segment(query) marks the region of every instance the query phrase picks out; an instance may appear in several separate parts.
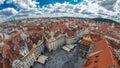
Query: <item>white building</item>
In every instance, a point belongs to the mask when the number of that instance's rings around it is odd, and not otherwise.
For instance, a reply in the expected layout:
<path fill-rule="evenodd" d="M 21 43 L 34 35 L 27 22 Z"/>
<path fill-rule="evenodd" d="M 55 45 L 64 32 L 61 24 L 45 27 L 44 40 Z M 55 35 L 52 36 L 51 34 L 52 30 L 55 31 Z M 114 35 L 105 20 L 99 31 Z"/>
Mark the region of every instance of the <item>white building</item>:
<path fill-rule="evenodd" d="M 25 66 L 23 62 L 20 60 L 19 59 L 15 60 L 12 64 L 12 68 L 25 68 Z"/>
<path fill-rule="evenodd" d="M 80 40 L 78 39 L 82 37 L 84 33 L 83 34 L 83 30 L 80 30 L 76 28 L 72 29 L 67 29 L 66 34 L 66 41 L 65 39 L 66 44 L 72 44 L 76 42 L 78 40 Z"/>
<path fill-rule="evenodd" d="M 24 67 L 27 68 L 31 68 L 29 67 L 33 66 L 34 62 L 36 61 L 34 53 L 33 54 L 31 50 L 26 56 L 22 58 L 23 64 L 24 62 Z"/>
<path fill-rule="evenodd" d="M 65 43 L 65 35 L 63 34 L 58 34 L 57 37 L 52 37 L 52 36 L 51 34 L 49 39 L 47 36 L 45 37 L 46 41 L 46 44 L 49 51 L 54 50 L 55 50 L 60 47 Z"/>

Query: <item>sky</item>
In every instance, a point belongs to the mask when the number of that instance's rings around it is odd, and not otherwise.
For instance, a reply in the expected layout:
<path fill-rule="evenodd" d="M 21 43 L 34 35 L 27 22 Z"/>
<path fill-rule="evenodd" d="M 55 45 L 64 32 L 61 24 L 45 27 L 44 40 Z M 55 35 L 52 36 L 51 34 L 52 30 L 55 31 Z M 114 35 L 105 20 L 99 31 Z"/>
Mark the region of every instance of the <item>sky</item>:
<path fill-rule="evenodd" d="M 120 22 L 120 0 L 0 0 L 0 21 L 4 21 L 18 19 L 23 18 L 40 17 L 62 17 L 66 16 L 71 17 L 75 17 L 92 18 L 106 18 L 114 20 Z"/>

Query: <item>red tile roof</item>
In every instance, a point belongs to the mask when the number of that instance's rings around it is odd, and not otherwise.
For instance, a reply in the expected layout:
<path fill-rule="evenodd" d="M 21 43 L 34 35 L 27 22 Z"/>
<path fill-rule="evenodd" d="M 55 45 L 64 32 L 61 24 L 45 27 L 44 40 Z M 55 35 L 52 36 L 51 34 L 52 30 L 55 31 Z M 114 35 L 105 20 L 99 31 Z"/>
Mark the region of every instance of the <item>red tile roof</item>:
<path fill-rule="evenodd" d="M 29 23 L 23 26 L 24 27 L 36 27 L 37 25 L 33 23 Z"/>
<path fill-rule="evenodd" d="M 10 61 L 9 63 L 8 59 L 4 58 L 3 61 L 3 67 L 6 68 L 10 68 Z"/>
<path fill-rule="evenodd" d="M 31 30 L 23 32 L 28 35 L 30 39 L 30 41 L 31 39 L 33 43 L 37 43 L 41 38 L 42 40 L 42 35 L 43 31 L 42 33 L 43 30 L 40 28 L 38 26 L 36 30 Z M 25 41 L 28 45 L 27 41 L 28 40 L 22 40 L 21 35 L 20 37 L 21 32 L 18 33 L 13 36 L 12 43 L 13 43 L 11 47 L 13 49 L 14 46 L 16 46 L 15 54 L 18 55 L 19 55 L 19 51 L 20 47 L 24 45 L 25 43 Z M 31 44 L 30 46 L 29 44 L 28 46 L 30 50 L 32 48 Z M 38 29 L 39 29 L 39 30 L 38 31 Z"/>
<path fill-rule="evenodd" d="M 46 31 L 50 32 L 54 32 L 55 34 L 54 38 L 55 36 L 55 38 L 60 34 L 64 33 L 66 29 L 65 23 L 61 23 L 55 22 L 53 24 L 52 22 L 49 26 L 48 24 L 48 27 L 45 28 L 45 34 L 48 39 L 51 37 L 47 32 L 46 34 Z"/>
<path fill-rule="evenodd" d="M 3 65 L 0 61 L 0 68 L 3 68 Z"/>
<path fill-rule="evenodd" d="M 117 60 L 116 60 L 111 48 L 110 49 L 109 42 L 106 40 L 102 40 L 98 42 L 95 42 L 95 44 L 92 50 L 93 52 L 101 50 L 102 50 L 104 51 L 100 53 L 93 56 L 89 57 L 89 59 L 85 65 L 84 68 L 108 68 L 112 66 L 114 66 L 114 68 L 118 68 L 118 64 Z"/>
<path fill-rule="evenodd" d="M 31 39 L 33 43 L 37 44 L 37 43 L 41 38 L 42 40 L 42 34 L 36 33 L 32 33 L 34 34 L 30 35 L 30 39 Z"/>
<path fill-rule="evenodd" d="M 118 35 L 116 34 L 112 34 L 108 33 L 110 34 L 106 34 L 111 37 L 119 40 L 120 39 Z"/>
<path fill-rule="evenodd" d="M 112 30 L 114 30 L 120 32 L 120 27 L 116 27 L 112 28 Z"/>
<path fill-rule="evenodd" d="M 96 34 L 90 34 L 91 39 L 95 42 L 101 40 L 100 35 Z"/>
<path fill-rule="evenodd" d="M 66 29 L 66 34 L 67 32 L 68 37 L 72 37 L 75 36 L 77 30 L 75 28 L 74 30 Z"/>
<path fill-rule="evenodd" d="M 17 59 L 15 55 L 14 55 L 10 49 L 8 50 L 8 54 L 9 60 L 10 58 L 12 62 L 16 59 Z"/>
<path fill-rule="evenodd" d="M 109 26 L 111 25 L 105 25 L 100 27 L 104 34 L 105 34 L 114 38 L 119 39 L 120 39 L 116 34 L 110 34 L 109 31 L 115 31 L 119 32 L 120 30 L 120 28 Z"/>
<path fill-rule="evenodd" d="M 11 45 L 11 41 L 13 40 L 9 39 L 4 39 L 3 41 L 4 43 L 9 45 L 10 43 Z"/>
<path fill-rule="evenodd" d="M 6 56 L 7 52 L 7 45 L 4 45 L 2 48 L 2 55 L 3 57 Z"/>
<path fill-rule="evenodd" d="M 45 29 L 45 31 L 54 32 L 55 34 L 55 36 L 56 38 L 59 34 L 64 33 L 66 32 L 69 37 L 73 37 L 75 35 L 76 31 L 80 30 L 84 27 L 80 24 L 82 23 L 77 22 L 73 22 L 69 23 L 69 26 L 79 26 L 73 30 L 68 29 L 68 28 L 65 23 L 61 22 L 52 22 L 52 23 L 48 25 Z M 46 33 L 45 33 L 48 39 L 49 38 L 51 37 Z"/>
<path fill-rule="evenodd" d="M 42 34 L 42 30 L 43 32 L 42 28 L 41 30 L 33 30 L 25 31 L 25 34 L 30 35 L 34 34 L 35 33 Z"/>

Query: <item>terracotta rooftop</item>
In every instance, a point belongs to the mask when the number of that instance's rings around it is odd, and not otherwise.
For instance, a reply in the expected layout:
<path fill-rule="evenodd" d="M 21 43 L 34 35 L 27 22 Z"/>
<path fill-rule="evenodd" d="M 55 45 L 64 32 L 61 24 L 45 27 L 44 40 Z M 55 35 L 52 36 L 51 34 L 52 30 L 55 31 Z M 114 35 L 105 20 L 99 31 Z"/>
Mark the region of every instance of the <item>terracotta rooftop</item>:
<path fill-rule="evenodd" d="M 66 23 L 58 22 L 54 22 L 50 24 L 45 28 L 45 31 L 54 32 L 55 33 L 55 37 L 57 37 L 59 34 L 64 33 L 66 32 L 69 37 L 73 37 L 75 34 L 77 30 L 81 30 L 83 28 L 81 24 L 80 23 L 72 22 L 67 25 L 70 26 L 79 26 L 75 28 L 72 29 L 74 30 L 72 30 L 68 28 L 67 27 L 65 24 Z M 47 38 L 50 38 L 49 34 L 47 32 L 46 34 Z"/>
<path fill-rule="evenodd" d="M 8 54 L 9 60 L 10 58 L 12 62 L 16 59 L 17 59 L 15 55 L 14 55 L 10 49 L 8 50 Z"/>
<path fill-rule="evenodd" d="M 68 37 L 73 37 L 76 33 L 77 30 L 76 29 L 70 30 L 71 29 L 66 29 L 66 34 L 67 32 Z"/>
<path fill-rule="evenodd" d="M 13 40 L 9 39 L 5 39 L 2 41 L 6 44 L 11 44 L 11 41 Z"/>
<path fill-rule="evenodd" d="M 95 42 L 100 40 L 100 38 L 101 40 L 100 35 L 96 34 L 90 34 L 91 39 Z"/>
<path fill-rule="evenodd" d="M 116 27 L 112 28 L 112 30 L 114 30 L 120 32 L 120 27 Z"/>
<path fill-rule="evenodd" d="M 7 52 L 7 45 L 4 45 L 2 48 L 2 55 L 3 57 L 6 56 Z"/>
<path fill-rule="evenodd" d="M 42 34 L 42 31 L 44 30 L 31 30 L 29 31 L 25 31 L 25 34 L 30 35 L 32 35 L 34 33 Z"/>
<path fill-rule="evenodd" d="M 110 68 L 111 67 L 118 68 L 118 64 L 116 59 L 113 53 L 111 47 L 110 49 L 109 42 L 105 39 L 97 42 L 95 42 L 95 44 L 92 50 L 93 52 L 102 50 L 104 51 L 100 53 L 95 55 L 88 58 L 88 60 L 85 65 L 84 68 Z"/>
<path fill-rule="evenodd" d="M 65 24 L 60 24 L 62 23 L 58 24 L 55 25 L 55 23 L 50 29 L 49 27 L 50 31 L 51 32 L 59 31 L 64 32 L 66 28 Z"/>
<path fill-rule="evenodd" d="M 23 40 L 21 37 L 21 32 L 20 32 L 16 34 L 15 34 L 13 39 L 12 40 L 13 45 L 11 45 L 11 47 L 13 50 L 15 46 L 17 48 L 14 50 L 16 55 L 19 55 L 19 50 L 21 47 L 21 46 L 25 45 L 25 41 L 28 45 L 29 49 L 33 48 L 32 47 L 31 43 L 28 43 L 27 40 Z M 42 30 L 32 30 L 28 31 L 23 32 L 27 35 L 28 35 L 30 36 L 26 38 L 28 38 L 34 43 L 36 43 L 40 40 L 38 39 L 42 39 Z M 42 28 L 37 28 L 40 29 Z"/>
<path fill-rule="evenodd" d="M 108 34 L 108 32 L 111 28 L 111 26 L 109 25 L 104 25 L 100 27 L 104 34 L 105 33 L 106 34 L 107 32 Z"/>
<path fill-rule="evenodd" d="M 66 29 L 66 27 L 64 23 L 63 23 L 53 22 L 55 23 L 51 23 L 48 27 L 45 28 L 45 32 L 46 36 L 48 39 L 51 37 L 49 34 L 51 31 L 52 32 L 56 35 L 54 35 L 55 38 L 60 34 L 64 33 Z M 47 32 L 49 32 L 49 33 L 46 33 Z"/>
<path fill-rule="evenodd" d="M 35 27 L 37 25 L 33 23 L 29 23 L 29 24 L 23 26 L 26 27 Z"/>
<path fill-rule="evenodd" d="M 104 25 L 100 27 L 102 31 L 106 34 L 111 30 L 114 31 L 120 32 L 120 28 L 118 27 L 113 27 L 110 25 Z"/>
<path fill-rule="evenodd" d="M 4 58 L 3 61 L 3 68 L 10 68 L 10 63 L 8 59 Z"/>
<path fill-rule="evenodd" d="M 30 35 L 30 40 L 31 38 L 32 42 L 37 44 L 37 43 L 41 38 L 42 40 L 42 34 L 36 33 L 32 33 L 34 34 Z"/>
<path fill-rule="evenodd" d="M 116 39 L 120 40 L 119 36 L 116 34 L 109 34 L 111 33 L 107 34 L 109 36 Z"/>
<path fill-rule="evenodd" d="M 102 49 L 103 50 L 107 48 L 109 49 L 110 43 L 109 44 L 108 40 L 105 39 L 101 40 L 97 42 L 96 41 L 92 50 L 94 51 L 98 51 Z"/>
<path fill-rule="evenodd" d="M 3 68 L 3 65 L 0 61 L 0 68 Z"/>

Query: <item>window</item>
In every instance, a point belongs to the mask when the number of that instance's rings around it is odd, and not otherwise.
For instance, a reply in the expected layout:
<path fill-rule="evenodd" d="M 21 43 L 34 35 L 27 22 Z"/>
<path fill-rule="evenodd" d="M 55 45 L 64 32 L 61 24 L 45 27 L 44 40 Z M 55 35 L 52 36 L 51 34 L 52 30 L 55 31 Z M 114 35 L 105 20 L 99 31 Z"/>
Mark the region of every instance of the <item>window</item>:
<path fill-rule="evenodd" d="M 95 60 L 94 62 L 97 63 L 99 61 Z"/>
<path fill-rule="evenodd" d="M 95 56 L 97 58 L 100 56 L 97 56 L 99 55 Z"/>

